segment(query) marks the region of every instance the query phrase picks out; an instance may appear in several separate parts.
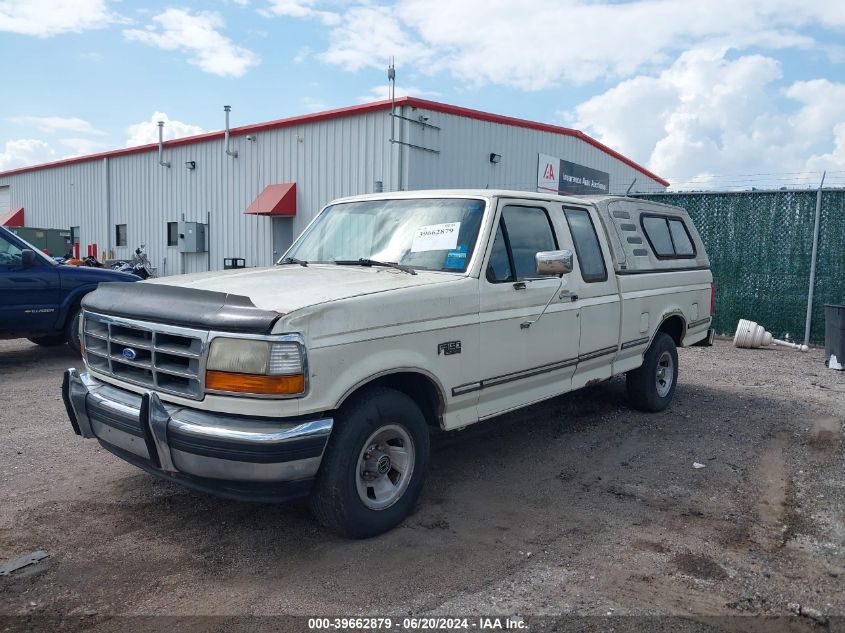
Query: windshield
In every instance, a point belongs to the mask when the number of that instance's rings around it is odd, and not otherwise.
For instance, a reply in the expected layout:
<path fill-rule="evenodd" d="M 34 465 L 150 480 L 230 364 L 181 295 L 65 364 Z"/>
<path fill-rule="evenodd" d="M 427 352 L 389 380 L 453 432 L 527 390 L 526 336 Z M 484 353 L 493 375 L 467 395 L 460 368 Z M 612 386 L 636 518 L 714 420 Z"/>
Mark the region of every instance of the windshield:
<path fill-rule="evenodd" d="M 475 248 L 485 206 L 484 200 L 464 199 L 390 199 L 335 204 L 327 207 L 292 247 L 285 257 L 312 263 L 333 263 L 339 261 L 356 261 L 361 259 L 396 263 L 416 269 L 451 272 L 464 272 Z"/>

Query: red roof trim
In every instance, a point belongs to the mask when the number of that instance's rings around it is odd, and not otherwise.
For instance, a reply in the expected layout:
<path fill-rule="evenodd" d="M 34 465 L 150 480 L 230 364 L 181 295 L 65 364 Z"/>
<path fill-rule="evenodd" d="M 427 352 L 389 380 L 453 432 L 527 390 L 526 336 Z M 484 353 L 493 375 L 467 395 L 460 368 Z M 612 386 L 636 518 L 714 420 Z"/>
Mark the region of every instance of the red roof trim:
<path fill-rule="evenodd" d="M 24 227 L 24 207 L 19 207 L 21 208 L 14 209 L 4 215 L 0 216 L 0 226 L 7 227 Z"/>
<path fill-rule="evenodd" d="M 670 183 L 632 160 L 578 130 L 511 117 L 412 97 L 397 98 L 395 103 L 400 106 L 405 105 L 473 119 L 575 137 L 591 145 L 666 186 Z M 380 101 L 352 106 L 292 117 L 230 129 L 230 135 L 236 136 L 348 116 L 357 115 L 390 108 L 390 101 Z M 99 159 L 140 153 L 157 150 L 157 143 L 104 152 L 0 172 L 0 177 L 24 173 L 54 167 L 86 162 Z M 199 135 L 171 140 L 164 143 L 165 148 L 223 138 L 223 130 Z"/>

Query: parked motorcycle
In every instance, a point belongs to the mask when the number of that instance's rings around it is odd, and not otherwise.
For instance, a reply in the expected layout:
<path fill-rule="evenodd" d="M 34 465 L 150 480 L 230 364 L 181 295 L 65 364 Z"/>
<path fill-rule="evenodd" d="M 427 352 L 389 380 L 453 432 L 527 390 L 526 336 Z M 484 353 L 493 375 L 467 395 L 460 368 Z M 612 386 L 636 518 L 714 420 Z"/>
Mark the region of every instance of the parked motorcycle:
<path fill-rule="evenodd" d="M 120 261 L 115 263 L 112 267 L 112 269 L 133 274 L 143 279 L 147 279 L 156 276 L 156 270 L 152 265 L 147 256 L 145 250 L 145 245 L 141 244 L 135 251 L 133 258 L 129 261 Z"/>
<path fill-rule="evenodd" d="M 89 255 L 82 259 L 80 265 L 82 266 L 100 268 L 104 267 L 102 263 L 94 257 Z"/>

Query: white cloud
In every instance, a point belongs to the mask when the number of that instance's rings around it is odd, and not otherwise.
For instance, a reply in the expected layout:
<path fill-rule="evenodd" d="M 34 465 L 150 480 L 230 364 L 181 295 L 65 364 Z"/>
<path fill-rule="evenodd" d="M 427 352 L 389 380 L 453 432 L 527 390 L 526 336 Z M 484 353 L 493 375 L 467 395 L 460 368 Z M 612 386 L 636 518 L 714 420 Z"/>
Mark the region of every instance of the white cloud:
<path fill-rule="evenodd" d="M 318 98 L 306 96 L 306 97 L 301 98 L 300 102 L 307 112 L 315 112 L 324 110 L 328 109 L 328 104 L 322 100 Z"/>
<path fill-rule="evenodd" d="M 683 53 L 669 68 L 654 76 L 639 76 L 622 82 L 613 88 L 582 103 L 565 117 L 568 122 L 636 160 L 640 161 L 681 188 L 749 186 L 772 186 L 780 183 L 771 178 L 751 174 L 781 174 L 830 169 L 845 162 L 845 84 L 821 80 L 795 82 L 781 92 L 777 86 L 783 74 L 779 62 L 759 54 L 731 58 L 726 50 L 698 49 Z M 724 179 L 719 174 L 748 174 L 742 178 Z M 795 177 L 799 178 L 816 178 L 813 174 Z"/>
<path fill-rule="evenodd" d="M 0 170 L 5 170 L 37 164 L 54 160 L 56 156 L 54 151 L 46 142 L 36 139 L 14 139 L 6 142 L 3 150 L 0 154 Z"/>
<path fill-rule="evenodd" d="M 105 143 L 93 140 L 89 138 L 64 138 L 60 140 L 61 144 L 71 149 L 71 153 L 63 157 L 71 157 L 87 155 L 107 150 L 110 147 Z"/>
<path fill-rule="evenodd" d="M 803 31 L 815 26 L 836 32 L 845 27 L 845 4 L 839 0 L 816 0 L 799 4 L 788 0 L 710 0 L 703 2 L 679 2 L 675 0 L 639 0 L 631 2 L 576 0 L 528 4 L 511 0 L 453 0 L 433 6 L 430 0 L 400 0 L 390 7 L 359 0 L 346 4 L 340 20 L 330 32 L 328 48 L 319 56 L 323 61 L 350 70 L 384 67 L 388 55 L 425 73 L 446 72 L 477 85 L 496 84 L 531 90 L 559 86 L 561 82 L 582 83 L 608 77 L 623 78 L 660 68 L 680 52 L 689 48 L 730 46 L 745 48 L 753 46 L 768 49 L 796 48 L 824 50 L 825 46 Z M 309 13 L 338 6 L 337 0 L 278 1 L 287 16 L 308 17 Z"/>
<path fill-rule="evenodd" d="M 73 132 L 81 134 L 87 134 L 102 135 L 106 133 L 94 127 L 87 121 L 76 117 L 64 117 L 50 116 L 46 117 L 32 116 L 16 116 L 9 119 L 13 123 L 20 125 L 33 127 L 42 132 L 50 133 L 59 131 L 64 132 Z"/>
<path fill-rule="evenodd" d="M 293 59 L 294 63 L 300 64 L 305 61 L 313 55 L 313 51 L 309 46 L 304 46 L 299 49 L 295 55 Z"/>
<path fill-rule="evenodd" d="M 826 170 L 841 173 L 845 172 L 845 122 L 834 125 L 834 147 L 830 152 L 819 155 L 812 155 L 807 161 L 807 168 L 814 171 L 821 171 Z"/>
<path fill-rule="evenodd" d="M 339 25 L 330 32 L 330 44 L 327 50 L 318 56 L 321 60 L 348 70 L 358 70 L 365 67 L 386 68 L 389 56 L 394 56 L 403 63 L 422 64 L 429 60 L 432 52 L 431 48 L 406 32 L 394 8 L 374 6 L 357 6 L 346 11 Z"/>
<path fill-rule="evenodd" d="M 283 16 L 304 19 L 317 19 L 327 25 L 335 25 L 340 22 L 341 16 L 337 13 L 332 11 L 322 10 L 315 8 L 318 4 L 318 0 L 270 0 L 269 5 L 260 13 L 270 16 Z"/>
<path fill-rule="evenodd" d="M 434 91 L 428 91 L 412 86 L 405 87 L 401 85 L 396 85 L 396 98 L 407 96 L 435 98 L 441 96 L 441 93 Z M 374 101 L 386 100 L 390 98 L 389 88 L 388 84 L 373 87 L 367 95 L 358 96 L 358 101 L 364 103 Z"/>
<path fill-rule="evenodd" d="M 44 38 L 67 32 L 81 32 L 89 29 L 102 28 L 114 23 L 121 23 L 127 21 L 111 11 L 105 0 L 0 0 L 0 31 L 3 31 Z"/>
<path fill-rule="evenodd" d="M 223 35 L 220 31 L 225 25 L 219 13 L 208 11 L 200 11 L 192 14 L 189 10 L 169 8 L 152 18 L 152 23 L 144 29 L 127 29 L 122 32 L 127 40 L 140 42 L 168 51 L 181 51 L 188 55 L 188 62 L 209 73 L 224 77 L 239 77 L 244 75 L 250 67 L 257 65 L 261 59 L 253 51 L 235 44 L 231 39 Z"/>
<path fill-rule="evenodd" d="M 201 134 L 205 131 L 199 126 L 170 119 L 165 112 L 154 112 L 149 120 L 127 126 L 127 134 L 126 147 L 131 147 L 159 142 L 157 121 L 165 121 L 163 137 L 168 140 Z"/>

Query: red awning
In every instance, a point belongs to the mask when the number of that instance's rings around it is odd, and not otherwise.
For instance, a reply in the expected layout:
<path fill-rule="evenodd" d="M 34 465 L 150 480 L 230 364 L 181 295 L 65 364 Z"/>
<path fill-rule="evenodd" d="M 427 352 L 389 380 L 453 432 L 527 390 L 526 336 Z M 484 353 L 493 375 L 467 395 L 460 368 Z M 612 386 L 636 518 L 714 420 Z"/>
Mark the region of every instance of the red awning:
<path fill-rule="evenodd" d="M 296 183 L 284 183 L 278 184 L 268 185 L 244 212 L 246 214 L 251 214 L 277 216 L 296 216 Z"/>
<path fill-rule="evenodd" d="M 22 207 L 12 210 L 4 215 L 0 216 L 0 226 L 9 227 L 24 227 L 24 208 Z"/>

